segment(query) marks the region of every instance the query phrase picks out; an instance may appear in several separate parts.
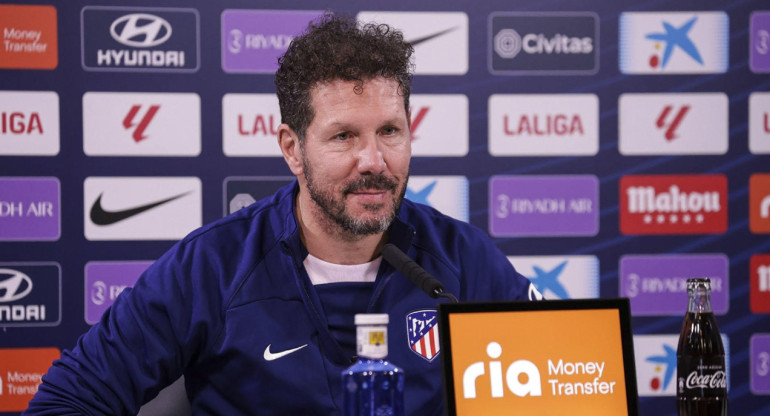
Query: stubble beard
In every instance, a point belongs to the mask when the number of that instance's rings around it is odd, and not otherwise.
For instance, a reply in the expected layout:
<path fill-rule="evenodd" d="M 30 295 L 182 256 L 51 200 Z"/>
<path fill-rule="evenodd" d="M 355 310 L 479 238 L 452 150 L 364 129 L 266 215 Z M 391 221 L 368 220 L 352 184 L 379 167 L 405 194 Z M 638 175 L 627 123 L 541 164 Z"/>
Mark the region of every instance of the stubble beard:
<path fill-rule="evenodd" d="M 399 193 L 395 193 L 399 186 L 398 180 L 381 174 L 375 175 L 365 175 L 344 184 L 341 194 L 337 199 L 334 190 L 324 189 L 317 182 L 305 157 L 302 157 L 303 170 L 310 196 L 326 219 L 326 223 L 335 225 L 342 234 L 354 239 L 381 233 L 387 230 L 396 216 L 406 192 L 406 177 Z M 354 217 L 347 209 L 345 201 L 347 195 L 362 189 L 371 190 L 382 190 L 391 192 L 393 196 L 390 211 L 381 215 L 369 218 Z M 383 204 L 365 204 L 361 206 L 367 211 L 374 213 L 382 209 Z"/>

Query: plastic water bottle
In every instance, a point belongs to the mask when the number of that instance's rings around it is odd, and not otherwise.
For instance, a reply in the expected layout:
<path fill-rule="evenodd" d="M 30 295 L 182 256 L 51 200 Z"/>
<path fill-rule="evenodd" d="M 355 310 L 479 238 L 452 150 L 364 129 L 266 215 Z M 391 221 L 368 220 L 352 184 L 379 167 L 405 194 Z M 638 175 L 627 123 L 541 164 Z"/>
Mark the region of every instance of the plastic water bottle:
<path fill-rule="evenodd" d="M 388 314 L 355 314 L 355 321 L 357 336 L 357 362 L 342 372 L 342 378 L 344 394 L 343 411 L 344 416 L 404 416 L 404 374 L 403 370 L 387 361 L 387 334 Z"/>

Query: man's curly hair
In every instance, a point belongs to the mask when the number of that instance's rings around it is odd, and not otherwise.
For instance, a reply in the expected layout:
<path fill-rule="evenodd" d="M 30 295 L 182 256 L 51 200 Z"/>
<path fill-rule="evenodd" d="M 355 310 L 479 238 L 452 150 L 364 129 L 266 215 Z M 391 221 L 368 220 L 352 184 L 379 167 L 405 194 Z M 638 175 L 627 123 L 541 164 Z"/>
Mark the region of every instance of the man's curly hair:
<path fill-rule="evenodd" d="M 306 130 L 314 116 L 310 92 L 317 84 L 336 80 L 357 81 L 355 92 L 361 93 L 364 82 L 379 76 L 396 80 L 399 85 L 399 92 L 403 95 L 405 110 L 408 114 L 412 64 L 410 59 L 414 48 L 405 41 L 401 32 L 384 24 L 367 24 L 359 27 L 355 19 L 348 16 L 331 14 L 327 12 L 318 20 L 310 23 L 306 32 L 294 39 L 283 56 L 278 59 L 279 67 L 275 75 L 275 79 L 282 120 L 298 134 L 300 143 L 304 142 Z"/>

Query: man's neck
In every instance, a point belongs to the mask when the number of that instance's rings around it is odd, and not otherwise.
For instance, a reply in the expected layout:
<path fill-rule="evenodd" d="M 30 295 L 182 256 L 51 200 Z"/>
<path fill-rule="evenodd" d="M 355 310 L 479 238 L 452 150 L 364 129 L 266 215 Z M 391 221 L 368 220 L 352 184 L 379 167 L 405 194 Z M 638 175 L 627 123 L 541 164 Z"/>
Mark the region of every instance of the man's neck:
<path fill-rule="evenodd" d="M 324 218 L 319 207 L 308 198 L 303 198 L 301 191 L 297 198 L 296 214 L 300 230 L 301 239 L 310 254 L 329 263 L 340 264 L 361 264 L 366 263 L 376 258 L 375 254 L 380 253 L 384 241 L 385 233 L 362 236 L 353 234 L 345 230 L 329 219 L 319 221 L 319 218 Z"/>

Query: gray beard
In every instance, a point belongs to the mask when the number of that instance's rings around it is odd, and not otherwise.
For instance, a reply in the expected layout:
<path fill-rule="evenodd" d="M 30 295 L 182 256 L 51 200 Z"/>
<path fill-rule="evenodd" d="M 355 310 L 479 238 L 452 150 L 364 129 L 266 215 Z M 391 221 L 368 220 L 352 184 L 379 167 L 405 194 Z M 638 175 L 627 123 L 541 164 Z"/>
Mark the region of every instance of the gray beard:
<path fill-rule="evenodd" d="M 302 160 L 304 175 L 309 193 L 311 198 L 321 210 L 325 217 L 338 226 L 341 230 L 354 237 L 362 237 L 381 233 L 387 230 L 395 218 L 406 191 L 406 185 L 399 194 L 393 197 L 393 210 L 383 216 L 366 220 L 353 217 L 348 213 L 344 201 L 346 195 L 359 189 L 397 190 L 398 184 L 395 180 L 382 175 L 374 175 L 364 176 L 347 184 L 342 191 L 342 200 L 336 200 L 333 194 L 318 188 L 313 178 L 312 171 L 303 156 Z M 363 205 L 366 210 L 375 211 L 381 208 L 380 204 Z"/>

